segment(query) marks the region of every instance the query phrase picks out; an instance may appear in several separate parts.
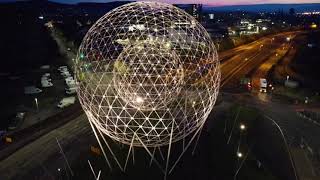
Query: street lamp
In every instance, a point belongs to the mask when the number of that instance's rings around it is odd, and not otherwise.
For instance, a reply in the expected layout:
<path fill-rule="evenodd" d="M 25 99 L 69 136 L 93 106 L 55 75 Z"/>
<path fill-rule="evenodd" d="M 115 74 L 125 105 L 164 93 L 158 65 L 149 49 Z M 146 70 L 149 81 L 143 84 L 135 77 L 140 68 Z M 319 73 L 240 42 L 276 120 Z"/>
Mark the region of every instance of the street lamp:
<path fill-rule="evenodd" d="M 260 50 L 261 50 L 264 45 L 262 44 L 261 43 L 259 51 Z"/>
<path fill-rule="evenodd" d="M 242 130 L 242 131 L 246 129 L 246 126 L 243 124 L 240 125 L 240 130 Z"/>
<path fill-rule="evenodd" d="M 240 152 L 237 152 L 237 156 L 238 158 L 242 158 L 243 156 L 244 155 Z"/>
<path fill-rule="evenodd" d="M 39 110 L 38 103 L 38 99 L 37 98 L 33 99 L 35 100 L 37 111 Z"/>

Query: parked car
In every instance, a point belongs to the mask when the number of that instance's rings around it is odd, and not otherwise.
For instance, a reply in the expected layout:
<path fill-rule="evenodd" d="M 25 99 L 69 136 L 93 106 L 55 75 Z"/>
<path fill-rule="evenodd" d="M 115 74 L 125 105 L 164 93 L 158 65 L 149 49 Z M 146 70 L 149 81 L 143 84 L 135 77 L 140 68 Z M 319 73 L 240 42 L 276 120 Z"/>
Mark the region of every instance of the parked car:
<path fill-rule="evenodd" d="M 68 87 L 72 87 L 76 85 L 76 81 L 74 80 L 65 80 L 66 84 Z"/>
<path fill-rule="evenodd" d="M 66 76 L 65 80 L 73 80 L 75 79 L 71 76 L 67 77 Z"/>
<path fill-rule="evenodd" d="M 24 93 L 27 94 L 37 94 L 42 92 L 42 90 L 34 86 L 26 86 L 28 87 L 24 87 Z"/>
<path fill-rule="evenodd" d="M 66 90 L 66 94 L 71 95 L 72 94 L 76 94 L 76 88 L 71 88 L 73 89 Z"/>
<path fill-rule="evenodd" d="M 60 74 L 65 78 L 70 77 L 71 77 L 71 74 L 68 72 L 64 72 Z"/>
<path fill-rule="evenodd" d="M 66 94 L 70 94 L 68 95 L 72 94 L 76 94 L 77 87 L 75 86 L 73 87 L 69 87 L 65 88 Z"/>
<path fill-rule="evenodd" d="M 43 65 L 39 67 L 41 68 L 39 69 L 44 69 L 45 70 L 50 69 L 50 65 Z"/>
<path fill-rule="evenodd" d="M 8 130 L 13 130 L 17 128 L 22 122 L 25 118 L 26 112 L 19 112 L 17 113 L 16 113 L 15 117 L 11 119 L 10 120 L 9 127 L 8 125 Z"/>
<path fill-rule="evenodd" d="M 50 77 L 50 73 L 46 73 L 41 76 L 43 77 Z"/>
<path fill-rule="evenodd" d="M 53 85 L 53 83 L 48 81 L 44 81 L 46 80 L 42 81 L 41 82 L 42 87 L 52 87 Z"/>
<path fill-rule="evenodd" d="M 66 66 L 60 66 L 59 65 L 58 70 L 69 68 Z"/>
<path fill-rule="evenodd" d="M 65 81 L 66 84 L 71 83 L 75 83 L 75 80 L 72 78 L 66 78 Z"/>
<path fill-rule="evenodd" d="M 64 66 L 60 67 L 58 69 L 60 72 L 65 71 L 69 70 L 68 69 L 68 67 Z"/>
<path fill-rule="evenodd" d="M 69 106 L 75 103 L 75 99 L 76 100 L 74 96 L 70 96 L 72 97 L 66 97 L 61 100 L 58 104 L 57 107 L 62 108 L 64 108 Z"/>
<path fill-rule="evenodd" d="M 41 77 L 41 81 L 50 81 L 51 83 L 52 79 L 51 78 L 45 77 Z"/>
<path fill-rule="evenodd" d="M 62 66 L 64 67 L 60 67 L 57 69 L 61 72 L 66 71 L 68 71 L 68 67 L 66 66 Z"/>

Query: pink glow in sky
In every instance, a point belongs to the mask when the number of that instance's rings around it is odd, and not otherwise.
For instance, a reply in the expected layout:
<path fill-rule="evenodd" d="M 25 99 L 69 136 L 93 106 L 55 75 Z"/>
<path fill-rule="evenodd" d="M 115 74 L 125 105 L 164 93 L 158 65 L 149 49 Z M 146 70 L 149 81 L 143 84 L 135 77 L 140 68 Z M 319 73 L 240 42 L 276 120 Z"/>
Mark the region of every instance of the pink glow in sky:
<path fill-rule="evenodd" d="M 197 4 L 201 4 L 217 6 L 226 5 L 233 5 L 252 4 L 270 4 L 289 3 L 320 3 L 320 0 L 152 0 L 154 1 L 167 2 L 165 3 L 178 4 L 178 3 L 185 4 L 193 4 L 191 3 Z"/>

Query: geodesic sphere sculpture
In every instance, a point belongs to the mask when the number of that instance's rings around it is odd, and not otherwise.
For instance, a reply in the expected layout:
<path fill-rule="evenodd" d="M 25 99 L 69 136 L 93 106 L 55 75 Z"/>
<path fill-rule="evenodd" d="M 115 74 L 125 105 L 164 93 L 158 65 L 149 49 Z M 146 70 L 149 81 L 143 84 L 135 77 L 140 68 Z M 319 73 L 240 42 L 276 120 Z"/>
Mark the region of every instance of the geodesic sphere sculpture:
<path fill-rule="evenodd" d="M 134 2 L 117 8 L 109 12 L 99 19 L 90 29 L 84 38 L 79 50 L 75 63 L 76 68 L 75 72 L 78 85 L 78 94 L 80 102 L 88 118 L 97 129 L 113 139 L 122 143 L 137 146 L 152 147 L 166 145 L 184 138 L 196 130 L 202 127 L 216 100 L 218 92 L 220 79 L 219 63 L 216 49 L 207 32 L 191 15 L 171 5 L 154 2 Z"/>

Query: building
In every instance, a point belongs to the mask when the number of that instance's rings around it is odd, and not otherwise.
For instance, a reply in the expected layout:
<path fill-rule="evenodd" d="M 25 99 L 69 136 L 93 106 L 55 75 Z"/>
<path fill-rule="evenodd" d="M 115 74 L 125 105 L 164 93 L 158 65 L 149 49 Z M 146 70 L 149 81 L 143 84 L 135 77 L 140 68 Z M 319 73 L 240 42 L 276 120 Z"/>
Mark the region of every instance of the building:
<path fill-rule="evenodd" d="M 191 15 L 199 21 L 201 22 L 202 20 L 202 4 L 176 4 L 175 6 L 180 8 L 181 9 L 185 10 L 185 11 Z"/>

